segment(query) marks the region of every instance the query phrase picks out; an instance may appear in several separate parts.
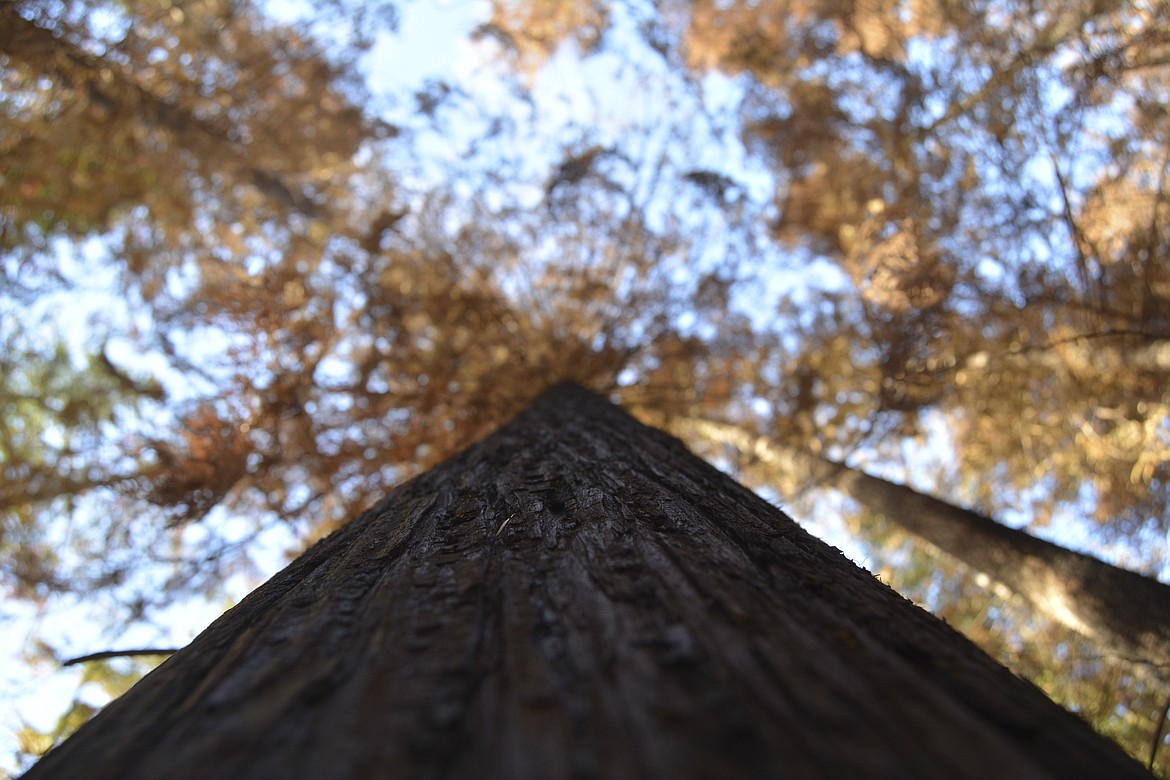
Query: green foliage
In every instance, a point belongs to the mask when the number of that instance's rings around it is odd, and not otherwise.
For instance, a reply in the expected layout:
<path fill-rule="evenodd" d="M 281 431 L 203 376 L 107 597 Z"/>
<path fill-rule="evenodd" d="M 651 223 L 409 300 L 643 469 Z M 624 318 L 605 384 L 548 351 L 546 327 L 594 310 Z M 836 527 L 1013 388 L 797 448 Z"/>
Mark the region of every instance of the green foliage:
<path fill-rule="evenodd" d="M 3 475 L 0 497 L 0 580 L 11 593 L 34 598 L 44 597 L 44 589 L 72 588 L 81 583 L 70 583 L 71 572 L 58 570 L 61 558 L 46 527 L 45 514 L 74 508 L 76 498 L 95 489 L 116 487 L 129 482 L 144 469 L 142 464 L 100 465 L 92 462 L 93 455 L 106 447 L 127 414 L 141 403 L 164 400 L 157 383 L 136 380 L 114 365 L 103 352 L 78 364 L 61 338 L 48 338 L 49 349 L 33 346 L 30 332 L 7 332 L 0 362 L 0 405 L 6 410 L 0 421 L 0 471 Z M 51 326 L 43 326 L 42 334 L 53 334 Z"/>

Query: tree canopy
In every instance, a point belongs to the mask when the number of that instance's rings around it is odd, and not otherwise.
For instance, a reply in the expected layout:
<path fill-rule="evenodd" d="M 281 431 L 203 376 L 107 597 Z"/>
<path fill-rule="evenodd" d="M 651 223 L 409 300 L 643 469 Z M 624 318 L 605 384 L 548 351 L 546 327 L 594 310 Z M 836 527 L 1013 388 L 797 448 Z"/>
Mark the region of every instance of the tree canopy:
<path fill-rule="evenodd" d="M 108 647 L 73 647 L 52 618 L 82 608 L 113 643 L 133 627 L 166 624 L 176 605 L 230 599 L 229 583 L 252 582 L 407 478 L 495 428 L 549 386 L 567 380 L 603 391 L 825 529 L 832 514 L 853 532 L 852 554 L 968 631 L 1145 760 L 1160 742 L 1167 670 L 1110 656 L 1010 601 L 991 601 L 978 576 L 828 493 L 812 489 L 736 443 L 759 438 L 855 465 L 1165 580 L 1170 557 L 1170 5 L 1155 0 L 993 3 L 658 0 L 502 0 L 435 11 L 418 2 L 343 0 L 304 5 L 233 0 L 18 0 L 0 5 L 0 582 L 16 613 L 41 616 L 22 652 L 33 665 Z M 420 35 L 454 60 L 440 70 L 418 65 Z M 704 437 L 702 421 L 739 429 L 741 437 Z"/>

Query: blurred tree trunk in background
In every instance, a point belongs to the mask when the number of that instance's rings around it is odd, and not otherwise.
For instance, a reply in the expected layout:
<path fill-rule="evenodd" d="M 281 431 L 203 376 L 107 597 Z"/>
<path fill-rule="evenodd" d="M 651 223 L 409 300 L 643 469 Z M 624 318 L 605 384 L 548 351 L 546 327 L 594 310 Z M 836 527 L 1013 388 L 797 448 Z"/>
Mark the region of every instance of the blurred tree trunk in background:
<path fill-rule="evenodd" d="M 305 553 L 35 766 L 27 778 L 263 777 L 476 776 L 728 777 L 755 774 L 795 777 L 1139 777 L 1145 773 L 1119 750 L 949 629 L 810 536 L 772 506 L 695 457 L 673 438 L 643 426 L 597 396 L 565 384 L 549 392 L 508 426 L 391 493 L 385 500 Z"/>
<path fill-rule="evenodd" d="M 697 432 L 714 441 L 723 441 L 776 467 L 787 480 L 835 489 L 990 579 L 992 584 L 1022 598 L 1057 621 L 1097 643 L 1103 649 L 1125 660 L 1148 663 L 1164 671 L 1170 670 L 1170 586 L 1155 579 L 1114 566 L 1005 525 L 983 515 L 818 455 L 747 434 L 739 427 L 706 421 L 691 421 Z"/>

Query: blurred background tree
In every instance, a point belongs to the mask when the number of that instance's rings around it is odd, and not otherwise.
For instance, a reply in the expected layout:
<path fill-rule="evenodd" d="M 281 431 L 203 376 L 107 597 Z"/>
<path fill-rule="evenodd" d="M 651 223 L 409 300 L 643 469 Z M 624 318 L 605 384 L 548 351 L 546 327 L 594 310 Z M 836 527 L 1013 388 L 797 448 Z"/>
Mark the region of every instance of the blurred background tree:
<path fill-rule="evenodd" d="M 113 645 L 136 627 L 173 623 L 175 605 L 230 601 L 230 583 L 252 583 L 398 483 L 486 433 L 554 382 L 570 380 L 604 391 L 803 516 L 885 579 L 950 620 L 1145 761 L 1163 740 L 1167 669 L 1111 654 L 994 591 L 994 583 L 835 497 L 708 433 L 699 420 L 859 467 L 1149 575 L 1167 577 L 1170 455 L 1170 7 L 1161 2 L 988 3 L 651 0 L 575 3 L 520 0 L 467 5 L 427 34 L 455 39 L 463 67 L 411 78 L 393 51 L 410 46 L 420 3 L 342 0 L 307 7 L 247 0 L 20 0 L 0 6 L 0 582 L 15 606 L 40 616 L 19 652 L 36 665 L 102 648 L 73 646 L 53 622 L 80 605 Z M 46 741 L 29 726 L 18 763 Z M 1154 763 L 1170 775 L 1169 748 Z M 75 724 L 76 705 L 53 737 Z"/>

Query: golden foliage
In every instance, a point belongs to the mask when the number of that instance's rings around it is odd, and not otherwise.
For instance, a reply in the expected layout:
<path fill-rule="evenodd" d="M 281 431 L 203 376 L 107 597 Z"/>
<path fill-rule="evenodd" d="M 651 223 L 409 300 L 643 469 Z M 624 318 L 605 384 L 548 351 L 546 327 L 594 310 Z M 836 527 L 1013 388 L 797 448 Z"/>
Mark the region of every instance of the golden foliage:
<path fill-rule="evenodd" d="M 180 443 L 176 445 L 159 440 L 151 442 L 158 457 L 157 477 L 152 483 L 147 499 L 156 505 L 178 508 L 180 521 L 198 519 L 224 500 L 228 493 L 247 471 L 247 458 L 251 451 L 246 425 L 223 420 L 213 407 L 204 405 L 180 420 Z"/>
<path fill-rule="evenodd" d="M 559 0 L 535 0 L 531 2 L 519 2 L 515 0 L 492 0 L 492 19 L 480 28 L 479 34 L 492 37 L 504 44 L 507 50 L 515 59 L 520 70 L 531 75 L 566 41 L 573 40 L 581 53 L 591 53 L 600 45 L 607 27 L 608 5 L 598 0 L 584 0 L 580 2 L 563 2 Z"/>
<path fill-rule="evenodd" d="M 863 228 L 865 234 L 854 241 L 853 250 L 845 262 L 861 293 L 862 299 L 895 313 L 903 313 L 913 308 L 929 308 L 942 302 L 949 294 L 956 275 L 954 268 L 943 263 L 938 252 L 933 250 L 918 230 L 914 220 L 906 219 L 894 225 L 892 233 L 884 237 L 875 236 L 876 226 L 867 223 Z"/>

